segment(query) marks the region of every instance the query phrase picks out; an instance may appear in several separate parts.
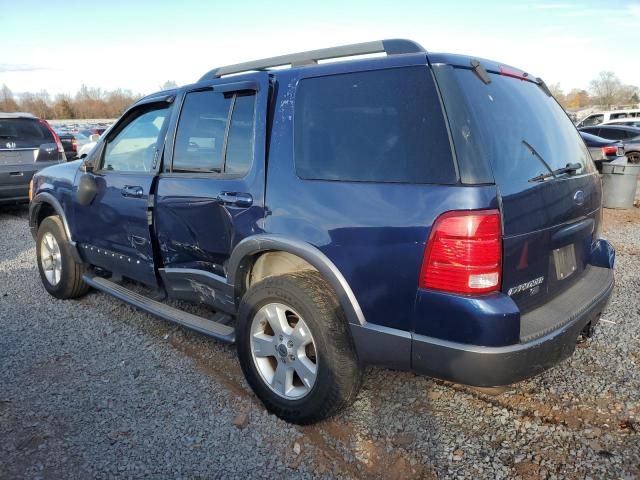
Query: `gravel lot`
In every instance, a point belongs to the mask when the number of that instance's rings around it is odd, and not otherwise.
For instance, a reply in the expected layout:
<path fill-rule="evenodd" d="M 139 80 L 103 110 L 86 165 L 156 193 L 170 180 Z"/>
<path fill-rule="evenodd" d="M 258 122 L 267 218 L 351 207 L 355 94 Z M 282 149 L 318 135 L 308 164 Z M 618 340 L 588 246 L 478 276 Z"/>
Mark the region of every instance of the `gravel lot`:
<path fill-rule="evenodd" d="M 135 310 L 96 291 L 78 301 L 57 301 L 44 292 L 36 270 L 34 245 L 28 231 L 26 207 L 0 209 L 0 478 L 175 477 L 240 478 L 285 476 L 290 477 L 445 478 L 636 478 L 640 477 L 640 218 L 640 211 L 606 211 L 605 235 L 618 247 L 617 288 L 595 336 L 579 348 L 570 360 L 532 380 L 520 383 L 499 396 L 410 374 L 380 369 L 367 370 L 364 386 L 354 406 L 334 419 L 307 428 L 288 425 L 265 411 L 243 379 L 233 348 Z M 233 420 L 246 413 L 249 425 L 238 429 Z"/>

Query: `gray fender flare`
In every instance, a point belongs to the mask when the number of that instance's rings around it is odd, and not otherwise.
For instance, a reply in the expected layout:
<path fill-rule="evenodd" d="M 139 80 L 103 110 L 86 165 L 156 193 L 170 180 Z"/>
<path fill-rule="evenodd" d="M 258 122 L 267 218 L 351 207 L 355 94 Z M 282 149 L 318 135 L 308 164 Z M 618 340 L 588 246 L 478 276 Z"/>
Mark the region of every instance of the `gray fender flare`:
<path fill-rule="evenodd" d="M 73 240 L 65 212 L 58 199 L 48 192 L 40 192 L 32 200 L 29 207 L 29 224 L 32 235 L 34 239 L 37 237 L 37 231 L 38 227 L 37 222 L 38 214 L 40 209 L 43 204 L 47 204 L 51 206 L 59 217 L 61 218 L 70 249 L 75 261 L 82 263 L 83 261 L 79 254 L 76 244 Z"/>
<path fill-rule="evenodd" d="M 240 290 L 237 281 L 248 267 L 248 262 L 255 254 L 268 251 L 284 251 L 295 255 L 303 259 L 316 268 L 337 294 L 339 303 L 342 307 L 349 324 L 364 326 L 366 322 L 359 304 L 350 286 L 340 271 L 330 259 L 316 247 L 306 242 L 275 234 L 259 234 L 244 239 L 235 247 L 227 265 L 228 283 L 235 286 L 236 299 Z"/>

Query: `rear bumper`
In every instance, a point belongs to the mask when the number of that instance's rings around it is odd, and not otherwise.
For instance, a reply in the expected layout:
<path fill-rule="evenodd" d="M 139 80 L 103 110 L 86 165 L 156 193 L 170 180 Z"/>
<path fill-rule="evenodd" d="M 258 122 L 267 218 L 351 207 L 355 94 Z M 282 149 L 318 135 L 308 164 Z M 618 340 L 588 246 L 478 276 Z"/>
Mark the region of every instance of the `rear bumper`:
<path fill-rule="evenodd" d="M 19 202 L 28 202 L 29 183 L 32 177 L 35 172 L 25 172 L 20 176 L 15 176 L 12 178 L 6 178 L 7 182 L 3 182 L 5 176 L 0 172 L 0 204 L 14 203 Z"/>
<path fill-rule="evenodd" d="M 43 162 L 43 164 L 36 163 L 20 165 L 4 165 L 0 166 L 0 204 L 12 203 L 28 201 L 28 196 L 29 184 L 33 176 L 38 170 L 51 164 L 50 162 Z"/>
<path fill-rule="evenodd" d="M 528 315 L 535 315 L 537 319 L 547 316 L 554 319 L 548 323 L 559 326 L 533 340 L 500 347 L 488 347 L 455 342 L 372 325 L 352 327 L 352 332 L 360 360 L 364 363 L 378 364 L 394 368 L 409 369 L 422 374 L 458 383 L 482 387 L 508 385 L 533 376 L 553 366 L 572 355 L 575 349 L 579 334 L 589 322 L 596 321 L 608 302 L 614 286 L 614 276 L 613 269 L 591 266 L 583 279 L 576 285 L 546 304 L 523 316 L 522 322 L 528 321 Z M 579 293 L 582 298 L 590 299 L 578 307 L 572 300 Z"/>
<path fill-rule="evenodd" d="M 590 300 L 576 311 L 570 312 L 566 309 L 567 302 L 576 292 L 568 291 L 531 313 L 540 316 L 562 316 L 567 320 L 556 322 L 562 326 L 534 340 L 502 347 L 484 347 L 445 341 L 417 335 L 413 337 L 412 354 L 412 368 L 418 372 L 463 384 L 478 386 L 492 386 L 507 385 L 533 376 L 551 367 L 570 356 L 574 352 L 578 336 L 584 327 L 591 321 L 596 321 L 608 302 L 614 286 L 614 270 L 592 267 L 580 288 L 592 290 L 593 294 Z"/>

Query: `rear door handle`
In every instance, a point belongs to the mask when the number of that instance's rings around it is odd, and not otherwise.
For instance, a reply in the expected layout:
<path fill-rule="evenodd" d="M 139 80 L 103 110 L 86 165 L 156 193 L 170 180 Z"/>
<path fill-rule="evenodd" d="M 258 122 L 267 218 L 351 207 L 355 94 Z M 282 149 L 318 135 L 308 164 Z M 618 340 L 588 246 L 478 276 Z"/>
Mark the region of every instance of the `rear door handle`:
<path fill-rule="evenodd" d="M 142 198 L 144 191 L 142 187 L 140 186 L 127 186 L 129 185 L 125 186 L 121 189 L 121 195 L 125 197 L 138 198 Z"/>
<path fill-rule="evenodd" d="M 221 203 L 227 205 L 232 205 L 246 208 L 251 206 L 253 202 L 253 199 L 251 195 L 247 193 L 235 192 L 222 192 L 217 196 L 217 200 Z"/>

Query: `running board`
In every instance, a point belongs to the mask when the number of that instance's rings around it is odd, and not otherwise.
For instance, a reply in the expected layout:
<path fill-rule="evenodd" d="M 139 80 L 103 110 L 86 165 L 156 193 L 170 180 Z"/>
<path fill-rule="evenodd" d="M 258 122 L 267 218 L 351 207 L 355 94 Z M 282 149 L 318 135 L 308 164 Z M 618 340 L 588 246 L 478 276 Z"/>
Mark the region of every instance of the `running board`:
<path fill-rule="evenodd" d="M 85 274 L 82 279 L 93 288 L 109 294 L 131 305 L 162 318 L 182 325 L 227 343 L 235 343 L 235 328 L 220 322 L 227 322 L 229 315 L 222 313 L 216 313 L 213 321 L 175 308 L 142 295 L 104 278 L 90 274 Z"/>

